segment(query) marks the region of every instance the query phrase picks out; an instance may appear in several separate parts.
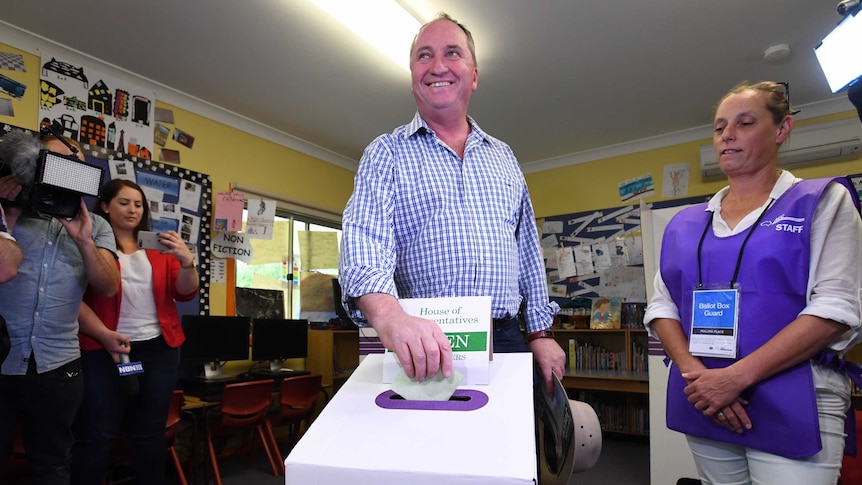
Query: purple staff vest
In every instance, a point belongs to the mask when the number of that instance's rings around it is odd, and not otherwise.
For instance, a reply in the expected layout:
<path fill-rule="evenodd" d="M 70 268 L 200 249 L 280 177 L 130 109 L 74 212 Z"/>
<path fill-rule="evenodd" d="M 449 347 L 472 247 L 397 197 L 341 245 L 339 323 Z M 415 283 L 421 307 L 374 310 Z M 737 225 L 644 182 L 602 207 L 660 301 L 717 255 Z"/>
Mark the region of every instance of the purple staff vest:
<path fill-rule="evenodd" d="M 711 230 L 707 231 L 701 251 L 704 286 L 715 284 L 730 285 L 742 242 L 750 231 L 755 230 L 745 247 L 739 273 L 738 359 L 743 358 L 764 344 L 796 318 L 805 305 L 809 271 L 812 220 L 818 203 L 830 182 L 842 183 L 855 196 L 855 191 L 847 177 L 804 180 L 795 184 L 769 207 L 758 226 L 726 238 L 717 238 Z M 687 383 L 676 366 L 671 366 L 668 383 L 666 417 L 668 427 L 685 434 L 747 447 L 790 458 L 813 456 L 822 448 L 810 361 L 806 361 L 762 381 L 745 390 L 741 397 L 750 402 L 745 408 L 753 423 L 753 429 L 739 434 L 717 424 L 689 403 L 683 390 Z M 711 216 L 703 204 L 680 211 L 668 224 L 663 237 L 660 266 L 663 279 L 679 311 L 683 330 L 690 338 L 693 290 L 698 282 L 698 241 Z M 708 368 L 722 368 L 734 363 L 733 359 L 702 357 L 702 362 Z"/>

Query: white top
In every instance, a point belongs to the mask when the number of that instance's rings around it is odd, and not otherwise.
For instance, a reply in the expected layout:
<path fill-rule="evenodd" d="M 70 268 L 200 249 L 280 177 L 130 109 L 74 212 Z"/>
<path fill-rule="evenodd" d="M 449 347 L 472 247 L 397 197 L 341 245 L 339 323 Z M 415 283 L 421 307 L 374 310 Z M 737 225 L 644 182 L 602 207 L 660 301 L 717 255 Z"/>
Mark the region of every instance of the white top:
<path fill-rule="evenodd" d="M 836 351 L 842 351 L 858 341 L 860 333 L 860 305 L 862 298 L 862 222 L 846 188 L 834 183 L 829 185 L 816 210 L 812 226 L 810 267 L 806 300 L 806 307 L 799 313 L 832 320 L 846 325 L 851 328 L 829 347 Z M 650 324 L 653 319 L 666 318 L 680 321 L 679 311 L 670 296 L 659 269 L 656 274 L 654 283 L 655 291 L 645 313 L 644 322 L 650 336 L 658 338 Z M 711 199 L 706 210 L 714 212 L 712 228 L 717 238 L 728 237 L 742 232 L 751 227 L 768 205 L 769 201 L 743 218 L 732 230 L 721 216 L 721 202 L 730 188 L 726 186 Z M 770 195 L 770 199 L 777 199 L 795 183 L 802 180 L 783 170 Z"/>
<path fill-rule="evenodd" d="M 121 270 L 122 286 L 122 297 L 117 331 L 127 337 L 132 341 L 143 341 L 152 339 L 161 335 L 161 329 L 158 322 L 158 316 L 153 294 L 153 281 L 152 268 L 144 250 L 139 250 L 130 254 L 118 252 Z"/>

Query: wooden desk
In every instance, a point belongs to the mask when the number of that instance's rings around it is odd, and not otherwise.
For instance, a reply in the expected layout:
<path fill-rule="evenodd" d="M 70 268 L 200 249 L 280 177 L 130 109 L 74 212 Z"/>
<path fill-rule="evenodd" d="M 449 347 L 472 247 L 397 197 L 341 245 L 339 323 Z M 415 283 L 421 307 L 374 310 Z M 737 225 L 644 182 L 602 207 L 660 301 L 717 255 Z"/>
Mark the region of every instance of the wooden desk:
<path fill-rule="evenodd" d="M 195 396 L 188 395 L 184 395 L 184 399 L 182 407 L 182 411 L 191 411 L 199 409 L 203 409 L 220 406 L 220 401 L 204 401 Z"/>

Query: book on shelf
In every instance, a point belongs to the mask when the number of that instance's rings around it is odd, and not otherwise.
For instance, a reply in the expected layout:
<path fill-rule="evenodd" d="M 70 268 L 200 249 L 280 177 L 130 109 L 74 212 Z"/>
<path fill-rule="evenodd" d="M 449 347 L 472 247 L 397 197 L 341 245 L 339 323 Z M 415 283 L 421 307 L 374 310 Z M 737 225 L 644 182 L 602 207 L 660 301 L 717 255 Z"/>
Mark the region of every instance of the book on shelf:
<path fill-rule="evenodd" d="M 625 352 L 613 352 L 601 346 L 596 345 L 589 341 L 579 341 L 575 339 L 569 339 L 569 372 L 602 370 L 605 371 L 623 371 L 627 370 Z"/>
<path fill-rule="evenodd" d="M 632 342 L 632 372 L 648 372 L 648 349 L 643 345 L 637 342 Z"/>
<path fill-rule="evenodd" d="M 623 302 L 621 306 L 621 320 L 622 328 L 643 328 L 643 319 L 646 307 L 646 303 L 634 302 Z"/>

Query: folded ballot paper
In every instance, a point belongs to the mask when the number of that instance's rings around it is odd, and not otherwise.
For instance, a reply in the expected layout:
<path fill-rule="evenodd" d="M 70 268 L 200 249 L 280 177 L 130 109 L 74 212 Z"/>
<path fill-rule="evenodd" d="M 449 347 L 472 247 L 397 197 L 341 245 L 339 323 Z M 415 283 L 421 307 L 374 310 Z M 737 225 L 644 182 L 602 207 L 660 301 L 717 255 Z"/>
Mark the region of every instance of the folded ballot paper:
<path fill-rule="evenodd" d="M 489 373 L 491 354 L 491 296 L 457 297 L 405 299 L 398 300 L 404 311 L 408 314 L 434 321 L 439 325 L 448 338 L 453 351 L 453 368 L 463 376 L 463 381 L 454 385 L 485 385 L 489 383 Z M 403 371 L 394 353 L 387 348 L 383 361 L 383 383 L 393 383 L 396 376 Z M 440 386 L 449 386 L 452 384 L 440 382 Z M 429 387 L 436 384 L 421 384 Z M 436 377 L 425 381 L 435 381 Z"/>
<path fill-rule="evenodd" d="M 402 369 L 394 378 L 391 387 L 393 392 L 399 395 L 406 400 L 441 401 L 447 401 L 454 393 L 458 386 L 463 380 L 464 375 L 454 369 L 450 378 L 444 378 L 441 371 L 438 371 L 436 375 L 421 382 L 408 378 Z"/>

